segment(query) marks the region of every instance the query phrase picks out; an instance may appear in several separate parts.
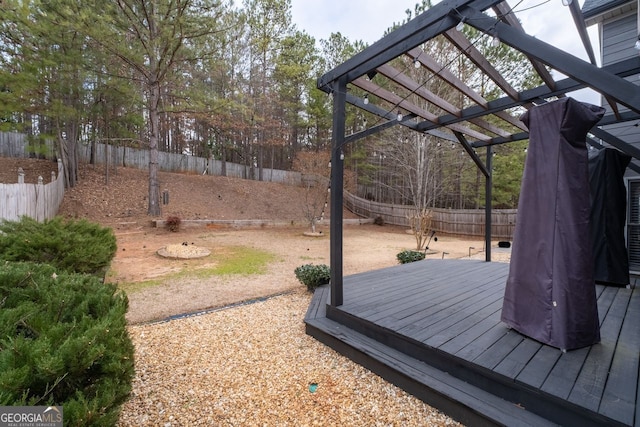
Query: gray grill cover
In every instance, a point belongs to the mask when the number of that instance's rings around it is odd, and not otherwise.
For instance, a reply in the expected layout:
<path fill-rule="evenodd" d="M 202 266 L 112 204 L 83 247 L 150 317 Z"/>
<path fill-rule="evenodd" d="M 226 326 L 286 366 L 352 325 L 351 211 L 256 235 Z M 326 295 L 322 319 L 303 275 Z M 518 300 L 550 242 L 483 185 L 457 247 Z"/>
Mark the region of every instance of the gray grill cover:
<path fill-rule="evenodd" d="M 563 349 L 574 349 L 600 342 L 600 335 L 593 273 L 589 227 L 590 203 L 588 157 L 585 141 L 588 132 L 604 114 L 603 108 L 578 102 L 569 97 L 534 107 L 520 118 L 530 130 L 530 140 L 521 189 L 512 253 L 501 318 L 505 323 L 523 334 L 546 344 Z"/>

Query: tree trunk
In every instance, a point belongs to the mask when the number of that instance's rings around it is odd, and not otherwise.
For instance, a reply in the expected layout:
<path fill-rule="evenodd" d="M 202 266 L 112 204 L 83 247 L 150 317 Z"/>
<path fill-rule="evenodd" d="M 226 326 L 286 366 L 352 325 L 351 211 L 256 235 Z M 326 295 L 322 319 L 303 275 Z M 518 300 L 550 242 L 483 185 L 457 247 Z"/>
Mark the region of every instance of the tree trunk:
<path fill-rule="evenodd" d="M 264 147 L 262 143 L 259 143 L 258 146 L 258 179 L 259 181 L 263 181 L 263 169 L 264 151 Z"/>
<path fill-rule="evenodd" d="M 226 144 L 226 140 L 225 142 L 223 138 L 220 139 L 222 140 L 221 147 L 221 173 L 222 177 L 227 175 L 226 160 L 227 155 Z"/>
<path fill-rule="evenodd" d="M 64 168 L 65 187 L 70 188 L 74 187 L 77 181 L 78 162 L 77 149 L 77 142 L 78 135 L 77 130 L 77 126 L 69 125 L 66 130 L 67 140 L 63 136 L 62 130 L 58 128 L 57 137 L 59 149 L 59 155 L 62 161 Z"/>
<path fill-rule="evenodd" d="M 150 83 L 149 115 L 150 125 L 149 150 L 149 192 L 148 215 L 155 216 L 161 216 L 159 200 L 158 162 L 158 148 L 159 126 L 159 114 L 158 109 L 160 94 L 160 83 L 156 80 Z"/>

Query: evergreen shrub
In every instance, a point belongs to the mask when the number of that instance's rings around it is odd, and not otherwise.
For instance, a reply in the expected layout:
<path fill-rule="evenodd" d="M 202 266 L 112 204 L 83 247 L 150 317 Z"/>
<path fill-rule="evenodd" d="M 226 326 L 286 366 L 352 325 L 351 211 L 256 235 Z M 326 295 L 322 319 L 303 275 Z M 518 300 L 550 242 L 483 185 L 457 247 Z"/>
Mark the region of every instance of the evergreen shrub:
<path fill-rule="evenodd" d="M 23 216 L 20 221 L 6 221 L 0 222 L 0 260 L 13 261 L 29 261 L 37 263 L 47 263 L 63 271 L 93 274 L 103 274 L 113 258 L 117 249 L 116 238 L 111 229 L 95 224 L 83 219 L 65 221 L 61 216 L 43 222 L 39 222 L 29 217 Z"/>
<path fill-rule="evenodd" d="M 405 250 L 395 255 L 399 263 L 403 264 L 423 260 L 425 257 L 425 253 L 423 252 L 412 250 Z"/>
<path fill-rule="evenodd" d="M 329 266 L 323 264 L 321 265 L 306 264 L 296 268 L 294 272 L 298 280 L 307 287 L 308 291 L 312 291 L 318 287 L 329 283 L 330 279 L 330 270 Z"/>
<path fill-rule="evenodd" d="M 125 293 L 117 292 L 115 285 L 101 283 L 100 278 L 84 274 L 66 273 L 50 265 L 18 262 L 1 262 L 0 269 L 0 406 L 63 405 L 65 426 L 111 426 L 116 424 L 121 407 L 129 395 L 134 372 L 134 349 L 126 328 L 125 315 L 128 303 Z"/>

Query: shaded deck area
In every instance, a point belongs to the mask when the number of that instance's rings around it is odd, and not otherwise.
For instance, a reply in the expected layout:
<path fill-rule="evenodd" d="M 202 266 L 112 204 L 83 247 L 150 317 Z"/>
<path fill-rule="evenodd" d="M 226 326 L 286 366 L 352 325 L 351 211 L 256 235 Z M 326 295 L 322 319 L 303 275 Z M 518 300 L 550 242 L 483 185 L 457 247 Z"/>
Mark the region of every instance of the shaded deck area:
<path fill-rule="evenodd" d="M 468 260 L 427 260 L 344 277 L 344 304 L 336 308 L 329 306 L 330 289 L 326 286 L 316 290 L 305 319 L 307 333 L 466 425 L 539 425 L 591 426 L 640 425 L 638 418 L 638 378 L 640 351 L 640 297 L 638 290 L 597 285 L 598 306 L 602 340 L 599 344 L 565 353 L 525 337 L 500 323 L 503 293 L 508 273 L 508 264 Z"/>

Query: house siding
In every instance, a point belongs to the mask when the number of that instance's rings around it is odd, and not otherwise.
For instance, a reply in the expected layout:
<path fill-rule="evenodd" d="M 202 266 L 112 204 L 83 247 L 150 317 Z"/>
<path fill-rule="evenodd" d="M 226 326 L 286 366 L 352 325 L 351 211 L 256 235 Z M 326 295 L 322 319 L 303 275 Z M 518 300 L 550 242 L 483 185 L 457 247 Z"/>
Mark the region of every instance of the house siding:
<path fill-rule="evenodd" d="M 634 44 L 638 40 L 637 17 L 637 9 L 633 13 L 629 13 L 619 18 L 608 21 L 602 22 L 602 62 L 603 66 L 609 65 L 620 61 L 638 56 L 639 51 L 634 48 Z M 638 127 L 636 122 L 623 122 L 605 127 L 607 131 L 629 143 L 636 145 L 640 145 L 640 127 Z M 627 80 L 636 84 L 640 84 L 639 76 L 635 75 L 627 78 Z M 607 113 L 611 113 L 611 108 L 607 102 L 603 98 L 602 105 L 606 108 Z M 634 176 L 638 178 L 638 174 L 630 169 L 626 172 L 628 177 Z M 629 111 L 625 106 L 618 105 L 621 112 Z"/>
<path fill-rule="evenodd" d="M 602 29 L 603 35 L 602 40 L 603 64 L 604 66 L 637 56 L 639 52 L 633 48 L 634 44 L 637 39 L 637 16 L 634 12 L 614 21 L 604 23 Z"/>

